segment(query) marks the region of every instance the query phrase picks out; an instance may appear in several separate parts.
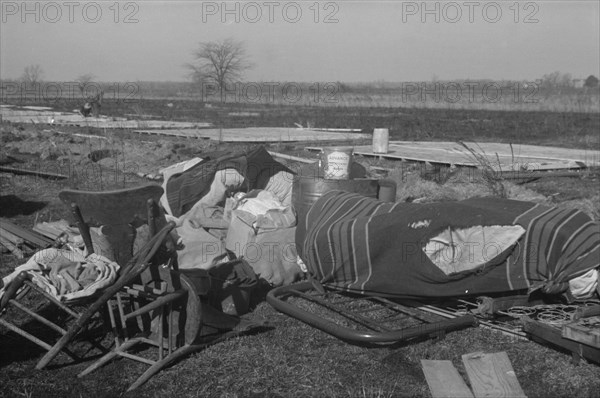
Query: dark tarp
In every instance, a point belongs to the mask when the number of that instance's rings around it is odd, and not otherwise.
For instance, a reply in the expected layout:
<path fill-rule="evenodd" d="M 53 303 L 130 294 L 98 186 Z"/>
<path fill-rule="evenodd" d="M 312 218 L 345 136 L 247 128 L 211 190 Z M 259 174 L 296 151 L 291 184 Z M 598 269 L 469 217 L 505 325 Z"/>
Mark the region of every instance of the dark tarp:
<path fill-rule="evenodd" d="M 298 250 L 312 277 L 328 286 L 356 293 L 400 297 L 449 297 L 507 292 L 511 291 L 542 288 L 547 293 L 562 293 L 567 290 L 569 280 L 600 266 L 600 223 L 593 221 L 581 211 L 553 208 L 527 202 L 493 198 L 476 198 L 463 201 L 425 204 L 403 203 L 386 203 L 351 193 L 333 191 L 322 196 L 311 208 L 304 219 L 298 220 L 296 240 Z M 447 275 L 438 268 L 422 250 L 426 242 L 447 228 L 462 228 L 494 225 L 520 225 L 527 231 L 510 249 L 491 258 L 486 264 L 475 269 Z M 426 227 L 413 227 L 424 221 L 430 222 Z"/>
<path fill-rule="evenodd" d="M 190 210 L 196 202 L 208 193 L 216 172 L 223 169 L 233 168 L 246 178 L 247 190 L 258 189 L 263 189 L 269 178 L 281 170 L 292 172 L 272 157 L 262 146 L 248 152 L 228 153 L 221 152 L 211 156 L 210 154 L 204 155 L 202 161 L 184 172 L 172 176 L 167 183 L 166 196 L 173 216 L 178 217 Z"/>

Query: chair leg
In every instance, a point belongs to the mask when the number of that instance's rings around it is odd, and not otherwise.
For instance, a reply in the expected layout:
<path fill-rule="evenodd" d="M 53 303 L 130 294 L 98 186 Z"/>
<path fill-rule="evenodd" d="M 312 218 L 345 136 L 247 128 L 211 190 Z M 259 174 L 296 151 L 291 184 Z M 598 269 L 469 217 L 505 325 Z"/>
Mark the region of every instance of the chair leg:
<path fill-rule="evenodd" d="M 206 347 L 206 345 L 187 345 L 182 347 L 181 347 L 162 359 L 151 366 L 129 387 L 128 392 L 133 390 L 137 388 L 149 380 L 153 376 L 159 372 L 164 368 L 181 358 Z"/>
<path fill-rule="evenodd" d="M 124 273 L 114 284 L 107 288 L 101 296 L 91 305 L 59 340 L 36 365 L 36 369 L 40 370 L 47 366 L 52 359 L 56 357 L 60 351 L 64 349 L 70 340 L 84 327 L 94 314 L 104 306 L 109 299 L 110 299 L 126 285 L 132 281 L 146 269 L 149 265 L 149 260 L 154 254 L 166 236 L 174 227 L 174 223 L 170 222 L 141 250 L 144 256 L 134 263 L 128 264 L 125 268 Z"/>
<path fill-rule="evenodd" d="M 105 291 L 105 293 L 93 304 L 88 308 L 74 324 L 45 355 L 41 359 L 36 366 L 38 370 L 42 369 L 62 350 L 63 350 L 68 343 L 84 326 L 95 313 L 113 296 L 124 286 L 132 280 L 135 276 L 135 274 L 131 275 L 127 275 L 119 280 Z"/>
<path fill-rule="evenodd" d="M 212 336 L 209 338 L 200 339 L 198 343 L 193 344 L 189 344 L 179 348 L 166 357 L 162 360 L 158 361 L 149 368 L 129 387 L 128 392 L 137 388 L 149 380 L 153 376 L 164 368 L 172 364 L 178 360 L 193 353 L 224 341 L 233 337 L 239 336 L 249 329 L 242 330 L 233 330 L 221 334 L 217 336 Z"/>
<path fill-rule="evenodd" d="M 120 352 L 123 352 L 137 344 L 142 341 L 139 339 L 132 339 L 125 342 L 118 347 L 111 351 L 106 354 L 97 361 L 81 372 L 76 377 L 82 377 L 92 372 L 106 364 L 119 355 Z"/>

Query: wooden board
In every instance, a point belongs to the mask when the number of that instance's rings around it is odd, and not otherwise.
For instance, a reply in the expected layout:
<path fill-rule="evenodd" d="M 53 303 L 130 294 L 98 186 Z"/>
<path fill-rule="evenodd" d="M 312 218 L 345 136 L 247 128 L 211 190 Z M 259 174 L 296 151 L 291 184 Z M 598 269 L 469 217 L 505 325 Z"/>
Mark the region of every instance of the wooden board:
<path fill-rule="evenodd" d="M 578 169 L 596 166 L 600 166 L 600 151 L 592 150 L 581 150 L 529 145 L 513 145 L 511 150 L 510 144 L 492 143 L 470 143 L 465 143 L 478 154 L 485 156 L 493 169 L 499 172 L 520 172 L 531 173 L 537 171 L 569 169 Z M 358 155 L 399 160 L 425 162 L 436 164 L 475 167 L 482 166 L 469 151 L 458 143 L 452 142 L 424 142 L 390 141 L 388 153 L 384 154 L 373 154 L 371 145 L 358 146 L 354 147 L 354 153 Z M 311 147 L 307 150 L 322 150 L 318 147 Z"/>
<path fill-rule="evenodd" d="M 116 120 L 101 118 L 85 118 L 81 116 L 73 115 L 63 115 L 55 117 L 47 116 L 31 115 L 33 116 L 2 116 L 2 120 L 10 122 L 19 123 L 47 124 L 54 125 L 104 128 L 127 129 L 148 129 L 152 128 L 159 129 L 178 128 L 176 129 L 195 128 L 204 128 L 211 127 L 212 123 L 198 122 L 183 122 L 150 120 Z"/>
<path fill-rule="evenodd" d="M 50 111 L 54 108 L 50 107 L 38 106 L 24 106 L 21 108 L 25 109 L 39 111 Z"/>
<path fill-rule="evenodd" d="M 575 160 L 579 160 L 583 161 L 591 157 L 600 160 L 600 151 L 594 150 L 577 149 L 519 144 L 512 144 L 512 150 L 510 144 L 504 143 L 485 143 L 463 142 L 468 146 L 477 152 L 483 152 L 489 155 L 495 156 L 496 152 L 500 157 L 513 157 L 517 158 L 524 157 L 535 159 Z M 442 148 L 446 150 L 455 150 L 462 151 L 466 150 L 458 142 L 440 142 L 418 141 L 390 141 L 391 144 L 415 147 L 432 148 L 430 147 Z"/>
<path fill-rule="evenodd" d="M 70 178 L 66 175 L 54 173 L 44 172 L 37 170 L 30 170 L 26 169 L 16 168 L 5 166 L 0 166 L 0 172 L 5 172 L 20 175 L 29 175 L 41 177 L 51 179 L 56 179 L 60 180 L 67 179 Z"/>
<path fill-rule="evenodd" d="M 103 128 L 144 129 L 164 129 L 175 128 L 179 129 L 194 128 L 202 128 L 211 127 L 212 123 L 200 122 L 183 122 L 173 121 L 128 119 L 119 117 L 84 117 L 78 113 L 58 112 L 39 110 L 0 109 L 0 120 L 5 121 L 19 123 L 50 124 L 54 125 L 75 126 L 81 126 Z"/>
<path fill-rule="evenodd" d="M 36 246 L 40 248 L 46 248 L 54 242 L 47 238 L 32 231 L 26 229 L 4 219 L 0 219 L 0 224 L 1 228 L 8 231 L 13 234 L 23 239 L 28 243 Z"/>
<path fill-rule="evenodd" d="M 223 142 L 284 142 L 307 141 L 347 141 L 370 138 L 369 134 L 352 133 L 344 132 L 328 132 L 306 129 L 278 127 L 254 127 L 252 128 L 208 129 L 164 130 L 135 130 L 135 132 L 142 134 L 151 134 L 184 137 L 187 138 L 219 140 Z"/>
<path fill-rule="evenodd" d="M 462 358 L 475 397 L 526 397 L 518 381 L 506 352 L 490 353 L 475 352 L 463 355 Z"/>
<path fill-rule="evenodd" d="M 450 360 L 421 360 L 422 368 L 433 398 L 442 398 L 446 397 L 467 398 L 474 396 Z"/>
<path fill-rule="evenodd" d="M 562 337 L 561 329 L 553 327 L 543 323 L 531 319 L 527 317 L 522 317 L 521 321 L 523 325 L 523 329 L 533 340 L 544 343 L 549 343 L 557 346 L 571 352 L 576 363 L 580 356 L 596 363 L 600 364 L 600 349 L 596 348 Z"/>
<path fill-rule="evenodd" d="M 562 329 L 562 337 L 582 343 L 596 348 L 600 348 L 600 317 L 592 317 L 588 318 L 584 318 L 574 322 L 564 325 Z M 585 326 L 589 322 L 594 322 L 594 326 Z"/>

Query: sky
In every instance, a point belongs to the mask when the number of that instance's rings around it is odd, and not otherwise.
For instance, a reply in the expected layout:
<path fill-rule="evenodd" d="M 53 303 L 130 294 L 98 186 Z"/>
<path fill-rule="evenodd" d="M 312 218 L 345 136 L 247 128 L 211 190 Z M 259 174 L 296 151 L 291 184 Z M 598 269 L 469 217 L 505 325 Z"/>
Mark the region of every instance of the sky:
<path fill-rule="evenodd" d="M 0 1 L 0 79 L 19 78 L 27 65 L 40 64 L 45 80 L 72 81 L 82 74 L 93 74 L 96 81 L 186 81 L 189 71 L 183 66 L 193 60 L 192 54 L 200 42 L 215 41 L 231 38 L 243 42 L 254 67 L 244 75 L 247 81 L 297 81 L 390 82 L 465 79 L 494 79 L 533 80 L 553 71 L 569 73 L 576 79 L 600 74 L 600 1 L 426 1 L 228 1 L 62 1 Z"/>

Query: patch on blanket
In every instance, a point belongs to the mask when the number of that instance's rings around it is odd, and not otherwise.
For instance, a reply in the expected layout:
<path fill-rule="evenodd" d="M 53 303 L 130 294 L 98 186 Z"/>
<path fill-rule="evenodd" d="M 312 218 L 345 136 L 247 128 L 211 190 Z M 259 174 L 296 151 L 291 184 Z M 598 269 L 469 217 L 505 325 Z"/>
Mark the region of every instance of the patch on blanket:
<path fill-rule="evenodd" d="M 461 272 L 476 269 L 494 261 L 514 245 L 526 230 L 520 226 L 473 226 L 475 227 L 456 229 L 448 228 L 429 240 L 423 249 L 431 261 L 447 275 L 455 274 Z"/>

